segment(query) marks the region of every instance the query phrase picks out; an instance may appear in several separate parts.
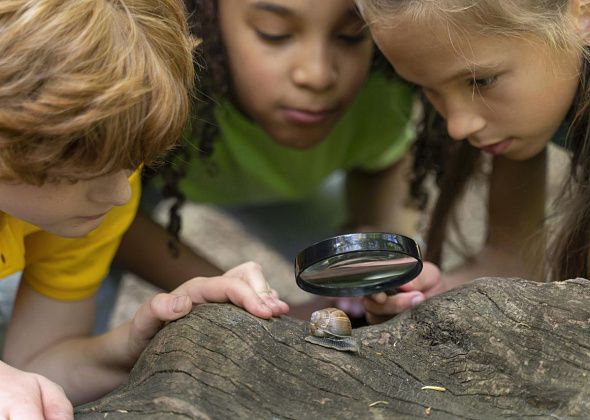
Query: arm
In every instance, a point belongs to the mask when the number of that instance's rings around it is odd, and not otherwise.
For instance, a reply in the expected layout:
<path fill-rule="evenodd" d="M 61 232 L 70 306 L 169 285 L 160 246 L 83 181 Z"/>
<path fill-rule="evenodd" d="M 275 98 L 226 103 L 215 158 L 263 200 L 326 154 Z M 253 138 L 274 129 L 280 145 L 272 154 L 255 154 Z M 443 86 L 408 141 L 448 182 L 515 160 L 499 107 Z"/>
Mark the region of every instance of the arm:
<path fill-rule="evenodd" d="M 24 372 L 14 368 L 0 361 L 0 416 L 4 419 L 51 420 L 70 420 L 74 418 L 72 405 L 65 395 L 61 387 L 40 375 Z"/>
<path fill-rule="evenodd" d="M 534 276 L 534 269 L 540 264 L 545 247 L 545 239 L 541 229 L 545 215 L 547 156 L 546 150 L 526 161 L 515 161 L 500 157 L 495 157 L 490 182 L 488 205 L 488 226 L 487 237 L 483 248 L 474 259 L 458 269 L 443 275 L 444 288 L 448 290 L 482 276 L 494 276 L 530 278 Z"/>
<path fill-rule="evenodd" d="M 113 333 L 97 337 L 91 338 L 94 321 L 94 302 L 92 298 L 71 302 L 54 300 L 41 295 L 29 286 L 26 281 L 21 281 L 6 337 L 4 360 L 16 368 L 40 374 L 61 385 L 68 396 L 75 404 L 97 398 L 123 382 L 130 366 L 128 360 L 121 361 L 123 353 L 118 346 L 110 346 L 107 337 Z"/>
<path fill-rule="evenodd" d="M 92 298 L 74 302 L 60 301 L 48 298 L 34 291 L 25 281 L 21 282 L 13 314 L 6 337 L 4 360 L 16 368 L 38 373 L 63 386 L 67 396 L 76 404 L 96 399 L 126 381 L 128 372 L 152 337 L 168 322 L 186 315 L 194 304 L 209 302 L 231 302 L 262 318 L 280 315 L 288 311 L 288 307 L 269 286 L 262 274 L 260 266 L 254 263 L 246 263 L 226 272 L 223 276 L 207 278 L 202 277 L 191 279 L 169 294 L 158 294 L 142 305 L 132 320 L 101 336 L 91 337 L 94 315 L 94 302 Z"/>
<path fill-rule="evenodd" d="M 400 292 L 390 297 L 382 293 L 363 299 L 368 313 L 367 318 L 370 323 L 381 322 L 396 314 L 411 308 L 432 296 L 483 276 L 516 276 L 530 278 L 539 262 L 539 258 L 545 247 L 545 239 L 538 229 L 542 226 L 544 218 L 546 171 L 546 151 L 526 161 L 515 161 L 500 157 L 495 158 L 491 177 L 488 204 L 488 230 L 485 245 L 473 260 L 452 272 L 442 275 L 436 266 L 426 262 L 423 271 L 418 278 L 400 288 Z"/>
<path fill-rule="evenodd" d="M 123 238 L 116 256 L 116 261 L 143 279 L 165 290 L 173 290 L 187 280 L 197 276 L 218 276 L 224 272 L 209 261 L 197 254 L 190 248 L 183 243 L 179 243 L 179 255 L 176 259 L 168 247 L 169 235 L 165 228 L 154 221 L 144 213 L 139 212 Z"/>
<path fill-rule="evenodd" d="M 351 212 L 356 223 L 362 230 L 373 229 L 398 233 L 411 237 L 415 236 L 420 215 L 419 209 L 409 206 L 409 175 L 411 171 L 412 158 L 410 152 L 392 166 L 382 171 L 372 174 L 356 172 L 349 178 L 349 196 Z M 372 324 L 385 321 L 394 315 L 416 306 L 426 299 L 441 292 L 441 276 L 438 267 L 430 263 L 425 263 L 422 273 L 414 280 L 400 287 L 399 292 L 393 295 L 379 293 L 362 299 L 367 313 L 367 321 Z"/>
<path fill-rule="evenodd" d="M 411 154 L 408 153 L 389 167 L 380 171 L 372 173 L 357 170 L 348 174 L 347 181 L 347 192 L 351 223 L 354 229 L 367 231 L 371 229 L 399 233 L 410 237 L 415 236 L 420 213 L 409 204 L 409 178 L 412 162 Z"/>

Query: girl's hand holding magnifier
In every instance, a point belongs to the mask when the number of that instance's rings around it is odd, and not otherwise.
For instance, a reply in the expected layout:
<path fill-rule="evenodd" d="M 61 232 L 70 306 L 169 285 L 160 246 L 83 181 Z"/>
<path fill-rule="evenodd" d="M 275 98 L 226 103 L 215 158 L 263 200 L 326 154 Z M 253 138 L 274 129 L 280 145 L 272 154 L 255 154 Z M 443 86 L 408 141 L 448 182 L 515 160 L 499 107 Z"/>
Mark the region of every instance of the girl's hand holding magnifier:
<path fill-rule="evenodd" d="M 440 269 L 435 265 L 429 262 L 424 262 L 421 273 L 413 280 L 400 286 L 397 292 L 391 295 L 381 292 L 364 297 L 363 301 L 366 311 L 366 316 L 368 324 L 374 324 L 384 322 L 396 315 L 418 305 L 427 299 L 444 291 L 442 286 Z"/>

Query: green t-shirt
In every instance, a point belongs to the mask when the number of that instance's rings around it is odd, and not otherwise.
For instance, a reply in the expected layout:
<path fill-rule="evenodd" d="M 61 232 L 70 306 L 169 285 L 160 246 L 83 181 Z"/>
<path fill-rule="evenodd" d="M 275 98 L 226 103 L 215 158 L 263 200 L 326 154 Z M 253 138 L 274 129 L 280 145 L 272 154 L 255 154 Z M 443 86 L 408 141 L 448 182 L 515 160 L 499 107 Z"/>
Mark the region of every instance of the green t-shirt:
<path fill-rule="evenodd" d="M 374 171 L 385 168 L 397 160 L 408 150 L 414 137 L 414 130 L 411 118 L 414 97 L 409 87 L 401 82 L 389 80 L 381 75 L 372 75 L 366 82 L 352 105 L 325 140 L 312 148 L 304 150 L 292 149 L 279 145 L 259 127 L 241 113 L 227 100 L 215 108 L 215 115 L 219 128 L 218 137 L 214 140 L 212 160 L 216 168 L 213 175 L 198 157 L 194 157 L 189 165 L 186 176 L 181 182 L 180 187 L 189 200 L 196 202 L 232 205 L 257 204 L 286 201 L 301 200 L 313 193 L 329 175 L 338 170 L 360 169 Z M 199 144 L 196 138 L 191 144 Z"/>

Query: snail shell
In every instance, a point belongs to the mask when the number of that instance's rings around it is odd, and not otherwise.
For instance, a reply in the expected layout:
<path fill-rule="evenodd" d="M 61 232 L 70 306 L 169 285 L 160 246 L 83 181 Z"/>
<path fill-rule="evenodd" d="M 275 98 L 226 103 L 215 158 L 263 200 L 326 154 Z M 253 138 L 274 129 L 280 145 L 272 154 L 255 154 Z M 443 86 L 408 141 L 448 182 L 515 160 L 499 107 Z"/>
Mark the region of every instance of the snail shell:
<path fill-rule="evenodd" d="M 304 338 L 307 342 L 342 351 L 359 352 L 359 347 L 358 342 L 352 336 L 352 328 L 350 320 L 344 311 L 336 308 L 326 308 L 312 313 L 309 325 L 309 331 L 312 334 Z"/>

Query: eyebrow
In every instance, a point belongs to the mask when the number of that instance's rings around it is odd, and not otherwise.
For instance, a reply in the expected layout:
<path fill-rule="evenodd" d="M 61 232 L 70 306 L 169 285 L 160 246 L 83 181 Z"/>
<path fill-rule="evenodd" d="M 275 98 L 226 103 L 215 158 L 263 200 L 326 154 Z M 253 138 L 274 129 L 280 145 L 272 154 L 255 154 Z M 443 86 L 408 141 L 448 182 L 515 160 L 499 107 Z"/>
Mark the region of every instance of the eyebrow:
<path fill-rule="evenodd" d="M 444 83 L 460 78 L 467 77 L 474 77 L 475 74 L 485 72 L 493 71 L 497 71 L 501 66 L 500 64 L 481 64 L 479 65 L 474 65 L 473 67 L 460 70 L 455 73 L 449 77 L 445 79 Z"/>
<path fill-rule="evenodd" d="M 284 6 L 273 3 L 261 1 L 259 1 L 250 6 L 252 9 L 259 10 L 267 11 L 282 16 L 290 16 L 294 14 L 291 10 Z"/>
<path fill-rule="evenodd" d="M 249 7 L 254 10 L 260 10 L 265 11 L 276 14 L 283 17 L 293 17 L 296 13 L 292 10 L 285 6 L 274 3 L 263 1 L 258 1 L 253 4 Z M 355 8 L 351 7 L 346 13 L 344 17 L 345 21 L 358 19 L 362 19 Z"/>

